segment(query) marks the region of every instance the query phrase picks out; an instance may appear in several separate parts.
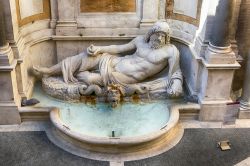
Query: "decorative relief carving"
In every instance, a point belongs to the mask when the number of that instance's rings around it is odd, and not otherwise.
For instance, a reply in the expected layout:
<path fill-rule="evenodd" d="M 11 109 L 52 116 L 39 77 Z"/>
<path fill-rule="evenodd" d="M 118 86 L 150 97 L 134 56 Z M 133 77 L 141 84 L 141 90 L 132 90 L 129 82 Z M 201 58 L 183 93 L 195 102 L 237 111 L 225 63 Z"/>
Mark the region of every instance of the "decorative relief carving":
<path fill-rule="evenodd" d="M 191 8 L 183 8 L 183 7 L 185 4 L 183 6 L 181 0 L 171 0 L 167 0 L 166 5 L 166 18 L 173 19 L 181 21 L 187 22 L 196 26 L 200 25 L 199 24 L 201 7 L 202 3 L 203 0 L 193 0 L 194 5 L 196 9 L 196 11 L 191 10 L 192 6 L 189 7 Z M 190 3 L 190 1 L 186 2 L 186 0 L 182 0 L 182 1 L 186 3 Z"/>
<path fill-rule="evenodd" d="M 46 19 L 50 18 L 50 9 L 49 0 L 16 0 L 16 6 L 18 22 L 19 26 L 22 26 L 29 23 L 33 21 L 39 20 Z"/>
<path fill-rule="evenodd" d="M 136 0 L 80 0 L 80 11 L 83 12 L 136 12 Z"/>

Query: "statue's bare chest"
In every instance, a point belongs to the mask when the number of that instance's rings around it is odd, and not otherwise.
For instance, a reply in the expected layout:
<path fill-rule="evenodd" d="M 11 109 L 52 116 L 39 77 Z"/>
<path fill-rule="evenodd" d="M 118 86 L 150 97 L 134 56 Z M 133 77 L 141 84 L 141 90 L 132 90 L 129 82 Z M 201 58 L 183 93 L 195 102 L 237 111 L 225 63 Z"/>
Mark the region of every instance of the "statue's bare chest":
<path fill-rule="evenodd" d="M 164 53 L 165 54 L 166 54 L 165 52 L 159 49 L 155 50 L 157 49 L 154 49 L 150 48 L 146 46 L 142 47 L 144 46 L 137 48 L 136 52 L 136 56 L 138 56 L 138 58 L 143 59 L 141 60 L 147 61 L 154 64 L 162 63 L 164 61 L 165 57 Z"/>

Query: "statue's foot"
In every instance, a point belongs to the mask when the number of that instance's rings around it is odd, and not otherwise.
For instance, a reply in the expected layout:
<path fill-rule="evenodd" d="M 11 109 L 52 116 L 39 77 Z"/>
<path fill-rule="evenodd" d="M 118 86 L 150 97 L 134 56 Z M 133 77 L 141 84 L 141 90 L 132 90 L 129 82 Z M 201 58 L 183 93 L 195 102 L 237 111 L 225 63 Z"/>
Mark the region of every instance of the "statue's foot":
<path fill-rule="evenodd" d="M 44 69 L 38 66 L 33 66 L 33 70 L 38 73 L 43 74 L 46 72 Z"/>

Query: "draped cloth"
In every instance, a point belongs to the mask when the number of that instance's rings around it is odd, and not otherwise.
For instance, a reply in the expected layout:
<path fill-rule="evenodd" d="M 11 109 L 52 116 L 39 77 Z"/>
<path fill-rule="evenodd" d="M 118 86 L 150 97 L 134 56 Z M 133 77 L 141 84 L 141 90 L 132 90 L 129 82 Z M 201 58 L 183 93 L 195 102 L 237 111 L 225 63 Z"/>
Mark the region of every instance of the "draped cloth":
<path fill-rule="evenodd" d="M 84 57 L 82 54 L 78 54 L 78 55 L 70 57 L 68 57 L 61 62 L 62 63 L 61 68 L 63 76 L 63 78 L 65 83 L 70 83 L 70 82 L 74 83 L 79 81 L 74 77 L 75 71 L 76 73 L 82 64 L 83 66 L 84 61 Z"/>

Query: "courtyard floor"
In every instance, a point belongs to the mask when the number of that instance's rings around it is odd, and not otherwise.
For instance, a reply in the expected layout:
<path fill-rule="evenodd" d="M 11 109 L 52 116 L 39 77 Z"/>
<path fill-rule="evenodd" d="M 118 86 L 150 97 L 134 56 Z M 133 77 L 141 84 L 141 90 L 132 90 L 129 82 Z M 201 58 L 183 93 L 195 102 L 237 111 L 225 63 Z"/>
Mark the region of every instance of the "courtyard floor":
<path fill-rule="evenodd" d="M 229 166 L 233 165 L 242 166 L 246 166 L 250 165 L 250 120 L 237 120 L 235 125 L 223 125 L 222 123 L 212 122 L 189 121 L 180 122 L 185 129 L 183 137 L 179 143 L 171 149 L 159 155 L 141 160 L 123 161 L 100 161 L 79 157 L 67 152 L 50 142 L 44 130 L 51 124 L 48 122 L 25 122 L 20 125 L 10 125 L 0 126 L 0 165 L 3 166 L 67 166 L 110 166 L 190 166 Z M 231 150 L 227 151 L 221 151 L 217 146 L 217 142 L 222 140 L 229 140 L 231 144 Z"/>

